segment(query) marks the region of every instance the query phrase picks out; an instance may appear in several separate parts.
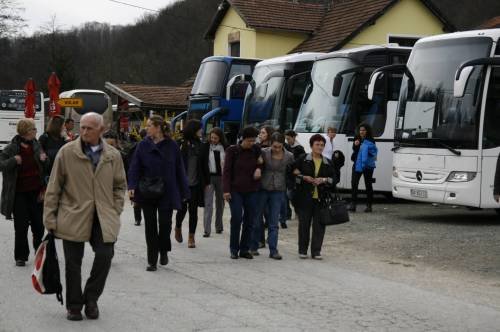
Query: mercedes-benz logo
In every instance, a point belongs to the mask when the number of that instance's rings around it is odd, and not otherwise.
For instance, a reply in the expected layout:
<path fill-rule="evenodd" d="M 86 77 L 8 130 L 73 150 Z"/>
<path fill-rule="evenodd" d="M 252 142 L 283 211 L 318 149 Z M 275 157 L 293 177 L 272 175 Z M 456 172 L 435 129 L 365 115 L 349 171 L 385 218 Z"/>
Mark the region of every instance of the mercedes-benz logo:
<path fill-rule="evenodd" d="M 423 175 L 421 171 L 417 171 L 416 176 L 416 178 L 419 182 L 422 181 L 423 177 Z"/>

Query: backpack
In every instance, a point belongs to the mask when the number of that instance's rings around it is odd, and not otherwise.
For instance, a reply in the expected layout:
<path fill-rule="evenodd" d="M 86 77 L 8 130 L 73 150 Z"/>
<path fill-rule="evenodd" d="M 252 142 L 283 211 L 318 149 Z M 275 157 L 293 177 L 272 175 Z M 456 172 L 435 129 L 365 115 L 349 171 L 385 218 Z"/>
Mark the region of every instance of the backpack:
<path fill-rule="evenodd" d="M 48 233 L 38 248 L 36 252 L 34 263 L 34 270 L 32 274 L 32 283 L 35 290 L 41 294 L 56 294 L 57 299 L 63 306 L 62 287 L 60 279 L 60 272 L 55 244 L 55 239 L 53 233 Z"/>

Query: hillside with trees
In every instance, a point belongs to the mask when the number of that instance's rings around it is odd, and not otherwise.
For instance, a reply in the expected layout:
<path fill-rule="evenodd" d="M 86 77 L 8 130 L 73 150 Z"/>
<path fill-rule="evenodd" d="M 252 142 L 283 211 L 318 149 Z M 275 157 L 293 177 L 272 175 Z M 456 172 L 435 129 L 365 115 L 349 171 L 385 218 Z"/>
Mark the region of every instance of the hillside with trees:
<path fill-rule="evenodd" d="M 55 19 L 48 23 L 32 36 L 12 38 L 8 33 L 0 34 L 0 63 L 3 71 L 0 77 L 0 89 L 22 89 L 27 78 L 34 77 L 39 89 L 46 90 L 46 82 L 51 72 L 55 70 L 62 82 L 62 90 L 77 88 L 88 88 L 103 89 L 104 81 L 135 83 L 171 85 L 179 84 L 195 73 L 201 60 L 212 53 L 212 44 L 202 38 L 221 0 L 186 0 L 176 2 L 162 10 L 158 14 L 145 16 L 134 25 L 124 26 L 112 26 L 103 23 L 91 22 L 67 31 L 60 30 Z"/>

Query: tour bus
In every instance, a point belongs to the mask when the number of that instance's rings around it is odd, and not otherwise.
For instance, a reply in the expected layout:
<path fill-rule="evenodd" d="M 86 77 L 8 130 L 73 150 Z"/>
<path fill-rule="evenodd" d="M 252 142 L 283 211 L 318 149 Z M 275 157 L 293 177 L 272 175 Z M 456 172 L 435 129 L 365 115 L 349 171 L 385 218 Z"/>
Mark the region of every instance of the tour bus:
<path fill-rule="evenodd" d="M 90 112 L 95 112 L 101 114 L 104 118 L 105 124 L 106 126 L 112 124 L 113 120 L 113 112 L 111 99 L 108 94 L 99 90 L 78 89 L 76 90 L 71 90 L 60 93 L 59 98 L 77 98 L 83 100 L 83 108 L 74 108 L 70 107 L 62 108 L 62 113 L 66 119 L 70 118 L 75 121 L 75 131 L 78 132 L 80 119 L 83 114 Z"/>
<path fill-rule="evenodd" d="M 256 65 L 252 80 L 248 86 L 244 106 L 244 110 L 242 118 L 242 128 L 251 125 L 259 128 L 263 126 L 271 126 L 284 132 L 289 129 L 293 129 L 304 93 L 306 87 L 310 81 L 310 73 L 314 62 L 318 57 L 325 53 L 298 53 L 261 61 Z"/>
<path fill-rule="evenodd" d="M 260 60 L 256 59 L 248 59 L 236 57 L 220 56 L 212 56 L 203 60 L 200 67 L 190 95 L 187 113 L 187 120 L 192 119 L 197 119 L 201 120 L 205 134 L 212 128 L 216 126 L 221 128 L 224 132 L 230 143 L 236 142 L 237 135 L 240 127 L 244 98 L 248 83 L 250 82 L 255 66 Z M 173 123 L 182 117 L 185 115 L 180 115 Z"/>
<path fill-rule="evenodd" d="M 424 38 L 416 43 L 406 66 L 382 68 L 371 79 L 370 90 L 376 89 L 378 79 L 386 73 L 399 71 L 404 74 L 401 90 L 395 132 L 394 163 L 392 182 L 392 192 L 395 197 L 418 201 L 447 204 L 477 208 L 500 208 L 493 198 L 493 185 L 500 146 L 500 28 L 491 30 L 469 31 Z"/>
<path fill-rule="evenodd" d="M 0 90 L 0 150 L 3 150 L 4 147 L 11 142 L 12 138 L 17 134 L 16 128 L 19 120 L 25 117 L 25 104 L 26 92 L 23 90 Z M 43 102 L 44 98 L 42 92 L 35 92 L 35 122 L 39 136 L 43 133 L 45 120 L 44 113 L 44 104 Z"/>
<path fill-rule="evenodd" d="M 342 170 L 338 188 L 345 189 L 351 189 L 352 166 L 351 153 L 357 126 L 361 123 L 367 123 L 372 127 L 374 136 L 378 149 L 377 167 L 375 171 L 373 187 L 375 191 L 391 194 L 392 154 L 396 109 L 402 77 L 400 73 L 387 75 L 384 79 L 384 84 L 380 84 L 373 101 L 369 100 L 367 94 L 367 86 L 371 73 L 377 68 L 391 64 L 405 64 L 412 49 L 406 47 L 390 46 L 365 46 L 357 48 L 333 52 L 320 57 L 314 64 L 311 74 L 311 82 L 307 87 L 295 125 L 295 130 L 298 134 L 297 140 L 309 151 L 309 139 L 313 134 L 320 133 L 325 134 L 329 127 L 337 129 L 337 135 L 334 141 L 335 150 L 341 151 L 345 157 L 345 164 Z M 364 184 L 360 184 L 360 188 L 364 190 Z"/>

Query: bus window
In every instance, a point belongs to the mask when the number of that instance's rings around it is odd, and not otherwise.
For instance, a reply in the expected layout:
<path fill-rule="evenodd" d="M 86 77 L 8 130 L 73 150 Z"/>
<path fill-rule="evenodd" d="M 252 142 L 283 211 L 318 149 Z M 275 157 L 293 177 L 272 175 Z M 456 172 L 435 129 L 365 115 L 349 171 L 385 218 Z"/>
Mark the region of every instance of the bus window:
<path fill-rule="evenodd" d="M 243 74 L 248 75 L 252 75 L 254 65 L 248 64 L 243 64 L 233 63 L 231 66 L 230 72 L 228 80 L 232 78 L 237 75 Z"/>
<path fill-rule="evenodd" d="M 102 93 L 93 93 L 81 92 L 77 92 L 73 94 L 73 98 L 82 98 L 84 102 L 83 108 L 74 109 L 78 114 L 82 115 L 89 112 L 94 112 L 102 114 L 108 110 L 109 106 L 109 98 L 106 94 Z"/>
<path fill-rule="evenodd" d="M 287 87 L 287 93 L 285 105 L 285 114 L 282 125 L 280 124 L 282 130 L 292 129 L 296 121 L 306 87 L 310 82 L 310 74 L 300 76 L 298 79 L 292 81 L 290 86 Z"/>
<path fill-rule="evenodd" d="M 369 100 L 367 94 L 367 88 L 370 76 L 375 68 L 366 68 L 358 77 L 358 87 L 356 90 L 354 113 L 357 119 L 357 124 L 365 123 L 371 126 L 375 137 L 382 135 L 385 128 L 385 124 L 387 116 L 387 112 L 385 100 L 385 84 L 379 84 L 374 93 L 373 100 Z M 353 134 L 355 128 L 347 128 L 349 133 Z"/>
<path fill-rule="evenodd" d="M 483 144 L 483 148 L 486 149 L 494 148 L 500 146 L 500 72 L 500 68 L 497 67 L 492 70 L 489 84 L 488 93 L 485 110 Z"/>
<path fill-rule="evenodd" d="M 229 80 L 235 76 L 243 74 L 248 75 L 252 75 L 254 65 L 248 64 L 243 64 L 233 63 L 231 66 L 230 73 L 228 79 Z M 248 82 L 243 81 L 239 81 L 234 84 L 231 89 L 231 99 L 244 99 L 247 90 Z"/>

